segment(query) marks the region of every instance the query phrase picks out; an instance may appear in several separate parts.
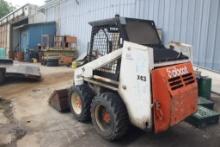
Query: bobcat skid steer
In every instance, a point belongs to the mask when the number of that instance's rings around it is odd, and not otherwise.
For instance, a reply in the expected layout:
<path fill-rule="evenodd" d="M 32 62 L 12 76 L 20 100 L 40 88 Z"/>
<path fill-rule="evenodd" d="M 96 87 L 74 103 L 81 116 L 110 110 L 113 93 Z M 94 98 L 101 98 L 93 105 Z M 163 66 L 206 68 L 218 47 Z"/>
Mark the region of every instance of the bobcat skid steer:
<path fill-rule="evenodd" d="M 182 121 L 187 117 L 193 114 L 197 109 L 197 84 L 192 64 L 189 58 L 181 52 L 177 52 L 174 48 L 167 48 L 162 44 L 155 26 L 154 22 L 150 20 L 144 20 L 115 16 L 115 18 L 91 22 L 92 30 L 90 48 L 86 57 L 87 63 L 75 70 L 74 79 L 74 84 L 70 90 L 69 99 L 70 108 L 75 118 L 79 121 L 83 122 L 91 119 L 95 129 L 101 136 L 108 140 L 115 140 L 121 138 L 126 132 L 129 123 L 143 130 L 151 130 L 156 133 L 163 132 Z"/>

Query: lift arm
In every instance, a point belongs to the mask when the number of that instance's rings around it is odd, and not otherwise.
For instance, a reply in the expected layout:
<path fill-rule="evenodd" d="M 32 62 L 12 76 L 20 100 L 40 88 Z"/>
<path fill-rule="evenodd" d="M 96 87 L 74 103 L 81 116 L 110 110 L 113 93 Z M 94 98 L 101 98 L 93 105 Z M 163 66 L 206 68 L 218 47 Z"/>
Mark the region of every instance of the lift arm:
<path fill-rule="evenodd" d="M 122 49 L 118 49 L 114 51 L 113 51 L 110 53 L 101 57 L 99 57 L 99 58 L 88 63 L 83 66 L 80 67 L 75 70 L 74 79 L 75 85 L 79 85 L 83 84 L 83 77 L 87 78 L 91 78 L 93 76 L 93 72 L 94 70 L 99 68 L 119 58 L 120 56 L 121 58 L 122 53 Z"/>

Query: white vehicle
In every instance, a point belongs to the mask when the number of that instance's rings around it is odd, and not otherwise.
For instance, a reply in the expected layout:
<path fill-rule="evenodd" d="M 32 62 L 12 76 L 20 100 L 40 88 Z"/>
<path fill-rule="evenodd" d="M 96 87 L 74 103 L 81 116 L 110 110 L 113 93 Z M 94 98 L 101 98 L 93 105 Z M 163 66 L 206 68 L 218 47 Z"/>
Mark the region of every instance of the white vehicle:
<path fill-rule="evenodd" d="M 162 44 L 153 21 L 127 18 L 116 16 L 115 18 L 92 22 L 91 21 L 92 29 L 90 49 L 87 55 L 87 63 L 75 70 L 74 81 L 74 85 L 71 89 L 69 100 L 72 112 L 75 118 L 82 122 L 87 121 L 91 118 L 94 126 L 98 133 L 106 139 L 111 140 L 118 139 L 124 135 L 128 127 L 129 122 L 135 126 L 144 130 L 151 130 L 157 133 L 164 131 L 183 120 L 192 114 L 197 111 L 197 85 L 192 65 L 190 59 L 185 55 L 170 48 L 167 48 Z"/>

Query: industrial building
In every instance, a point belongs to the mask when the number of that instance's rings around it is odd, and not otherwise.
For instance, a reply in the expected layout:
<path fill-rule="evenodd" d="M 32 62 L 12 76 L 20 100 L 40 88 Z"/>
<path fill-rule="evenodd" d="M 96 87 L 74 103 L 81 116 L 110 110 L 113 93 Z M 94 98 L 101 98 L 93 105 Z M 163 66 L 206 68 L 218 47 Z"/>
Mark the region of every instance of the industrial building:
<path fill-rule="evenodd" d="M 23 39 L 22 36 L 22 32 L 17 28 L 20 28 L 28 24 L 32 24 L 37 23 L 44 22 L 45 20 L 44 14 L 40 12 L 38 6 L 29 4 L 27 4 L 17 9 L 0 19 L 0 51 L 1 57 L 4 57 L 11 58 L 16 50 L 21 50 L 22 46 L 22 43 L 21 43 Z"/>
<path fill-rule="evenodd" d="M 220 38 L 220 0 L 45 0 L 45 4 L 41 6 L 27 4 L 0 18 L 0 147 L 88 147 L 176 147 L 219 147 L 220 143 Z"/>
<path fill-rule="evenodd" d="M 220 52 L 218 48 L 220 45 L 220 33 L 216 33 L 220 31 L 220 4 L 219 0 L 119 0 L 108 0 L 110 1 L 96 0 L 48 0 L 45 6 L 42 7 L 46 16 L 46 21 L 57 21 L 57 33 L 63 35 L 67 34 L 78 36 L 79 48 L 80 52 L 85 52 L 87 49 L 87 45 L 89 41 L 91 27 L 88 22 L 101 19 L 114 17 L 118 13 L 120 16 L 154 20 L 156 24 L 157 28 L 161 28 L 163 33 L 163 40 L 165 44 L 172 40 L 187 43 L 193 45 L 193 60 L 195 65 L 217 72 L 220 72 L 220 60 L 219 56 Z"/>

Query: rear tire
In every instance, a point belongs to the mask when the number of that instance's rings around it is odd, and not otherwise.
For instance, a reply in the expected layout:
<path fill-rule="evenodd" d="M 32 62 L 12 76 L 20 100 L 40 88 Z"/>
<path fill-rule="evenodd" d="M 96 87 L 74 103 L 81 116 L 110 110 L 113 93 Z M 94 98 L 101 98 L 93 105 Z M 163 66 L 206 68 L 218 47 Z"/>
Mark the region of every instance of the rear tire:
<path fill-rule="evenodd" d="M 94 96 L 94 94 L 90 87 L 86 84 L 82 84 L 84 85 L 74 86 L 70 89 L 69 97 L 69 101 L 70 109 L 73 115 L 77 120 L 81 122 L 85 122 L 89 120 L 90 120 L 91 116 L 90 115 L 90 107 L 92 100 L 92 99 Z"/>
<path fill-rule="evenodd" d="M 126 134 L 128 127 L 129 121 L 127 111 L 125 106 L 119 95 L 110 92 L 107 92 L 95 97 L 92 102 L 91 107 L 91 112 L 92 122 L 95 128 L 99 135 L 100 135 L 104 138 L 111 141 L 120 139 L 122 137 Z"/>
<path fill-rule="evenodd" d="M 4 68 L 0 68 L 0 84 L 3 84 L 5 80 L 5 69 Z"/>

